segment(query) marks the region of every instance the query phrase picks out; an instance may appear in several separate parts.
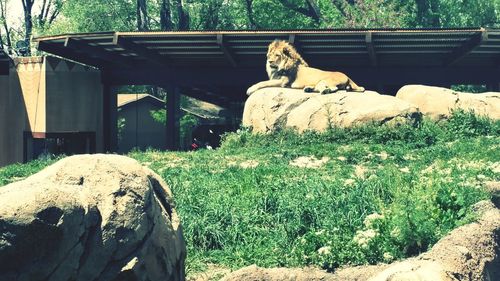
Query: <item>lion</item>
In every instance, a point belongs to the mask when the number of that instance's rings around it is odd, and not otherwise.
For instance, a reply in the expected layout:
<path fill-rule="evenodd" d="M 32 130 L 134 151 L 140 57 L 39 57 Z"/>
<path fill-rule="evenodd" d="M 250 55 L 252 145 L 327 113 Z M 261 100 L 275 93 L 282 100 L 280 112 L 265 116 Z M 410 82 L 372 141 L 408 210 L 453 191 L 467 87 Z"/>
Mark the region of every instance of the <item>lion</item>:
<path fill-rule="evenodd" d="M 250 87 L 247 91 L 247 96 L 260 89 L 270 87 L 284 87 L 296 89 L 302 89 L 306 92 L 318 92 L 322 94 L 326 94 L 333 93 L 341 89 L 349 91 L 360 92 L 365 92 L 364 88 L 357 85 L 344 73 L 338 72 L 325 71 L 310 67 L 291 44 L 283 40 L 275 40 L 269 45 L 267 54 L 266 71 L 270 80 L 260 82 Z"/>

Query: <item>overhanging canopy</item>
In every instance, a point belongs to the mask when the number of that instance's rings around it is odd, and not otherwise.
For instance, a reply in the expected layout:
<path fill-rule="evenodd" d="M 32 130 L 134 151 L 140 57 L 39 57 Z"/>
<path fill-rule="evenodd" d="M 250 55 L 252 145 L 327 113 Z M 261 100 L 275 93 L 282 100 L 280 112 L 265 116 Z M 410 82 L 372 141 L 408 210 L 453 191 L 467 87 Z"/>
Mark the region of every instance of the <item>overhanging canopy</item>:
<path fill-rule="evenodd" d="M 292 42 L 310 65 L 327 69 L 336 69 L 346 72 L 361 84 L 372 84 L 383 79 L 399 79 L 390 83 L 426 83 L 436 82 L 451 83 L 454 78 L 458 81 L 483 83 L 497 79 L 500 60 L 500 29 L 469 28 L 465 29 L 377 29 L 329 30 L 248 31 L 199 31 L 177 32 L 112 32 L 77 34 L 68 34 L 35 38 L 39 50 L 103 69 L 110 82 L 118 84 L 148 84 L 177 83 L 181 85 L 221 87 L 228 86 L 244 88 L 265 78 L 264 65 L 268 43 L 276 39 L 283 39 Z M 244 94 L 240 91 L 237 96 L 222 94 L 233 99 L 244 99 Z M 474 70 L 481 69 L 491 74 L 485 76 Z"/>

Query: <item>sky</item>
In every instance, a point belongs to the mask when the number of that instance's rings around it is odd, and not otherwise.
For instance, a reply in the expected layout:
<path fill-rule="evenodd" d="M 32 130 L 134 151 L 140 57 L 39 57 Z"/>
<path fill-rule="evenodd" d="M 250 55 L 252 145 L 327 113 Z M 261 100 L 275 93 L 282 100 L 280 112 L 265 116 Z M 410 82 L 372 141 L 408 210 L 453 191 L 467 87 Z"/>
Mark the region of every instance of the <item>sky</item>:
<path fill-rule="evenodd" d="M 22 25 L 23 11 L 22 0 L 7 0 L 7 20 L 10 26 L 14 27 L 18 27 Z M 39 1 L 35 0 L 35 6 L 33 9 L 33 14 L 37 14 L 39 12 L 41 3 L 43 1 Z"/>

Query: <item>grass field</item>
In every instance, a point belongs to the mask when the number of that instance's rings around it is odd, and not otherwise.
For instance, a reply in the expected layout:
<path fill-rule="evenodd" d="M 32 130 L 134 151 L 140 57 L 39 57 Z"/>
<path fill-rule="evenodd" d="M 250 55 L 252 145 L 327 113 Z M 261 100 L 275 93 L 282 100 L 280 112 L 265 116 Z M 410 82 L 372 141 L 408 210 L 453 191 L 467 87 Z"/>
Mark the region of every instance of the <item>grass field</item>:
<path fill-rule="evenodd" d="M 221 149 L 192 152 L 134 152 L 129 155 L 163 176 L 173 191 L 177 209 L 180 214 L 188 247 L 187 271 L 191 274 L 204 270 L 207 263 L 236 268 L 255 263 L 264 267 L 316 265 L 332 271 L 340 265 L 388 262 L 422 252 L 451 230 L 475 219 L 470 207 L 475 203 L 489 197 L 482 187 L 486 181 L 500 181 L 500 122 L 477 117 L 471 113 L 456 112 L 450 121 L 438 124 L 425 120 L 418 125 L 393 127 L 372 125 L 350 129 L 333 129 L 323 134 L 309 133 L 301 135 L 286 131 L 267 135 L 254 135 L 245 130 L 226 135 Z M 0 169 L 0 185 L 19 179 L 37 171 L 51 162 L 39 161 L 23 165 L 14 165 Z"/>

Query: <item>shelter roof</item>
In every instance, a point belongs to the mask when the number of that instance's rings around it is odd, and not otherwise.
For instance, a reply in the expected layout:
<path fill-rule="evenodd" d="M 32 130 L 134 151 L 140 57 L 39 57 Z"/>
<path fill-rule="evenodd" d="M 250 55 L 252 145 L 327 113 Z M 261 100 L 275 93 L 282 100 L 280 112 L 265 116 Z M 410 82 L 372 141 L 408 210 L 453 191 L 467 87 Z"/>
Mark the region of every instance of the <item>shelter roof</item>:
<path fill-rule="evenodd" d="M 261 66 L 264 60 L 268 44 L 275 39 L 281 39 L 291 41 L 312 65 L 359 66 L 443 66 L 454 65 L 458 66 L 481 65 L 490 66 L 497 63 L 500 52 L 500 29 L 465 28 L 463 29 L 348 29 L 315 30 L 257 31 L 195 31 L 173 32 L 111 32 L 72 34 L 67 34 L 34 38 L 39 50 L 97 67 L 121 68 L 126 67 L 177 67 L 181 66 L 212 67 L 217 66 L 250 67 Z"/>
<path fill-rule="evenodd" d="M 119 108 L 129 104 L 133 103 L 146 99 L 153 103 L 155 105 L 160 108 L 163 108 L 165 103 L 160 99 L 151 95 L 143 93 L 139 94 L 123 94 L 119 93 L 121 94 L 117 94 L 117 107 Z"/>

